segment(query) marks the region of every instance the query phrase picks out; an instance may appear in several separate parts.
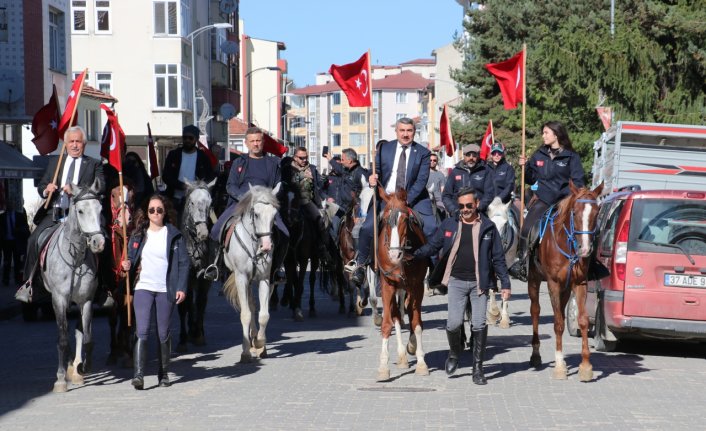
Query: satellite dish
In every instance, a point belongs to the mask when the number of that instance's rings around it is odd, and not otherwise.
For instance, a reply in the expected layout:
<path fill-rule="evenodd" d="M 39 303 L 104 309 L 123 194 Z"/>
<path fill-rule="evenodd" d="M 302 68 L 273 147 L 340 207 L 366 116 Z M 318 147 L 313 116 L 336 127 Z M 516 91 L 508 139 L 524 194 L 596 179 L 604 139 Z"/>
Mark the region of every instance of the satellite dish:
<path fill-rule="evenodd" d="M 236 113 L 236 110 L 234 105 L 229 103 L 222 104 L 219 110 L 220 115 L 227 121 L 228 121 L 234 117 Z"/>
<path fill-rule="evenodd" d="M 21 100 L 24 96 L 24 85 L 22 81 L 22 78 L 15 70 L 4 69 L 0 71 L 0 103 L 10 104 Z"/>
<path fill-rule="evenodd" d="M 238 53 L 238 44 L 234 41 L 227 40 L 222 43 L 221 42 L 220 48 L 223 52 L 229 55 L 237 55 Z"/>
<path fill-rule="evenodd" d="M 231 14 L 235 12 L 237 8 L 236 1 L 234 0 L 220 0 L 220 2 L 219 7 L 221 12 L 225 14 Z"/>

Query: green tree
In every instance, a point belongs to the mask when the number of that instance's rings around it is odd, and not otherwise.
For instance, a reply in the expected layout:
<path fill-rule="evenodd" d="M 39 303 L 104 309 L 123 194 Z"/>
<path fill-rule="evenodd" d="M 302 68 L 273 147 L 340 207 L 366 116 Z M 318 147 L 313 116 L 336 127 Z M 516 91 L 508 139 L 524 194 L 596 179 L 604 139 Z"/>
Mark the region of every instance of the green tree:
<path fill-rule="evenodd" d="M 559 120 L 566 124 L 575 148 L 581 155 L 588 176 L 592 162 L 592 145 L 603 129 L 595 110 L 601 91 L 605 96 L 605 105 L 613 107 L 616 120 L 649 121 L 691 124 L 703 124 L 706 120 L 706 2 L 702 0 L 616 0 L 615 35 L 610 35 L 610 0 L 584 0 L 580 2 L 553 0 L 525 0 L 521 1 L 485 0 L 482 10 L 470 11 L 470 19 L 465 26 L 470 37 L 463 66 L 453 73 L 465 97 L 459 109 L 466 121 L 453 124 L 461 141 L 479 142 L 489 119 L 493 119 L 496 140 L 506 143 L 509 159 L 514 163 L 521 150 L 521 109 L 505 111 L 495 79 L 483 68 L 484 64 L 508 59 L 527 44 L 527 152 L 531 153 L 541 142 L 541 125 L 548 120 Z"/>

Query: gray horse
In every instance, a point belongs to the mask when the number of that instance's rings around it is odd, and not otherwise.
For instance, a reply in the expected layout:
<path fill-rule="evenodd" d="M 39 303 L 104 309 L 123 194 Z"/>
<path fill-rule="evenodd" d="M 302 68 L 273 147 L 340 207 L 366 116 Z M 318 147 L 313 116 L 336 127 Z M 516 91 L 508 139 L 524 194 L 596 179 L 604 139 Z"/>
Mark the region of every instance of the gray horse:
<path fill-rule="evenodd" d="M 58 228 L 49 241 L 46 254 L 46 263 L 41 270 L 42 279 L 45 287 L 51 294 L 58 330 L 58 361 L 57 380 L 54 385 L 54 392 L 67 392 L 67 378 L 74 384 L 83 384 L 84 380 L 82 375 L 90 370 L 92 347 L 92 307 L 94 295 L 97 285 L 95 253 L 99 253 L 104 249 L 105 238 L 101 230 L 101 202 L 99 180 L 96 180 L 90 188 L 82 189 L 72 184 L 72 198 L 67 219 Z M 66 367 L 69 349 L 67 311 L 72 302 L 78 305 L 81 316 L 75 332 L 76 351 L 72 362 Z M 85 359 L 83 352 L 85 348 Z"/>
<path fill-rule="evenodd" d="M 204 279 L 203 274 L 209 263 L 209 222 L 212 200 L 209 189 L 216 183 L 215 179 L 209 184 L 202 181 L 191 182 L 186 181 L 187 187 L 184 210 L 181 222 L 181 230 L 186 240 L 187 251 L 191 261 L 188 286 L 186 299 L 178 307 L 180 319 L 180 338 L 176 351 L 184 353 L 187 349 L 187 341 L 191 340 L 195 345 L 205 345 L 205 338 L 203 325 L 208 293 L 211 282 Z"/>

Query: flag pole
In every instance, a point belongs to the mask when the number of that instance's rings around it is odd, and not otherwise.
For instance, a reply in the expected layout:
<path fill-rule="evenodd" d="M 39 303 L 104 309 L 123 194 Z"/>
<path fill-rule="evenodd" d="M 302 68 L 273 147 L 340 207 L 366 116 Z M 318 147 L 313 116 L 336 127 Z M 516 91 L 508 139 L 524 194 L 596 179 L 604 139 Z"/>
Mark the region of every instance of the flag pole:
<path fill-rule="evenodd" d="M 429 149 L 433 151 L 435 147 L 435 104 L 434 95 L 432 91 L 430 98 L 430 107 L 429 112 L 430 110 L 429 121 L 430 126 L 429 129 Z"/>
<path fill-rule="evenodd" d="M 122 254 L 123 260 L 127 255 L 127 244 L 128 240 L 126 230 L 127 219 L 126 218 L 126 208 L 124 196 L 124 188 L 122 168 L 122 161 L 121 164 L 121 168 L 118 174 L 119 178 L 120 196 L 121 220 L 122 228 L 123 245 Z M 127 322 L 127 326 L 131 328 L 131 295 L 129 271 L 128 271 L 125 278 L 126 288 L 126 292 Z M 123 151 L 120 143 L 117 145 L 120 147 L 119 151 Z M 120 140 L 120 137 L 116 138 Z"/>
<path fill-rule="evenodd" d="M 495 142 L 494 137 L 494 129 L 492 121 L 492 119 L 489 120 L 491 132 L 491 150 L 493 145 L 494 147 Z"/>
<path fill-rule="evenodd" d="M 521 187 L 520 191 L 521 195 L 520 200 L 520 228 L 522 228 L 524 216 L 525 184 L 526 146 L 526 105 L 527 101 L 526 96 L 526 43 L 523 43 L 523 53 L 522 76 L 523 83 L 522 96 L 522 142 L 521 157 L 525 159 L 525 163 L 521 167 Z"/>
<path fill-rule="evenodd" d="M 57 164 L 55 170 L 52 181 L 53 184 L 56 184 L 58 176 L 59 171 L 62 165 L 64 153 L 66 148 L 66 142 L 64 141 L 64 137 L 61 137 L 63 144 L 59 155 L 59 159 Z M 69 128 L 74 120 L 83 87 L 85 83 L 85 75 L 87 71 L 87 68 L 85 68 L 82 75 L 84 78 L 81 83 L 80 89 L 77 95 L 76 103 L 74 104 L 72 113 L 71 118 L 69 122 Z M 53 193 L 53 191 L 48 193 L 44 206 L 44 209 L 47 209 Z M 83 137 L 86 139 L 86 136 Z"/>
<path fill-rule="evenodd" d="M 373 270 L 377 272 L 378 233 L 377 218 L 377 184 L 373 194 L 373 248 L 374 252 L 373 257 Z M 376 158 L 376 145 L 374 141 L 374 128 L 372 124 L 372 116 L 373 115 L 369 115 L 368 120 L 369 127 L 371 131 L 370 138 L 372 153 L 371 163 L 372 171 L 372 175 L 376 174 L 376 166 L 375 162 Z M 372 94 L 373 90 L 372 86 L 371 61 L 371 51 L 369 48 L 368 53 L 368 80 L 369 78 L 368 86 L 370 93 L 370 99 L 369 112 L 372 114 L 373 110 L 372 103 Z"/>

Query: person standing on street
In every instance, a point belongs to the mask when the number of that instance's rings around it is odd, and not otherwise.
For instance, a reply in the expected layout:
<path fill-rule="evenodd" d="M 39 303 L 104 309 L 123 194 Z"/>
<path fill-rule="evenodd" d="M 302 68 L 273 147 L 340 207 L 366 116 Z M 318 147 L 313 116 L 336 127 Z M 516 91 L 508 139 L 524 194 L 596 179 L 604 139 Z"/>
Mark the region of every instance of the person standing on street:
<path fill-rule="evenodd" d="M 159 357 L 158 383 L 161 388 L 170 386 L 168 373 L 171 351 L 171 334 L 170 325 L 174 306 L 185 300 L 190 262 L 181 232 L 172 224 L 176 215 L 168 199 L 160 195 L 154 195 L 149 199 L 147 207 L 136 215 L 136 230 L 128 242 L 128 257 L 122 263 L 122 270 L 130 273 L 130 280 L 134 280 L 134 306 L 137 339 L 133 350 L 134 370 L 133 386 L 139 390 L 143 389 L 148 336 L 153 313 L 155 317 L 160 346 Z"/>
<path fill-rule="evenodd" d="M 448 286 L 448 316 L 446 330 L 450 350 L 444 367 L 448 375 L 455 374 L 464 345 L 462 328 L 466 306 L 469 300 L 471 307 L 471 320 L 473 364 L 472 378 L 475 384 L 484 386 L 487 382 L 483 370 L 483 366 L 487 336 L 486 313 L 488 297 L 488 290 L 491 284 L 491 275 L 493 271 L 501 281 L 502 298 L 506 300 L 510 298 L 510 282 L 507 272 L 500 236 L 493 222 L 479 211 L 479 201 L 476 191 L 470 188 L 464 188 L 458 191 L 457 205 L 459 212 L 458 218 L 450 217 L 444 221 L 428 243 L 414 253 L 414 258 L 435 256 L 442 249 L 442 257 L 431 276 L 430 283 Z"/>
<path fill-rule="evenodd" d="M 430 169 L 429 178 L 427 184 L 427 189 L 429 192 L 432 199 L 432 202 L 435 206 L 435 213 L 439 215 L 438 219 L 442 220 L 446 217 L 442 216 L 445 211 L 442 196 L 446 181 L 446 177 L 442 171 L 438 169 L 439 156 L 435 153 L 430 154 Z"/>

